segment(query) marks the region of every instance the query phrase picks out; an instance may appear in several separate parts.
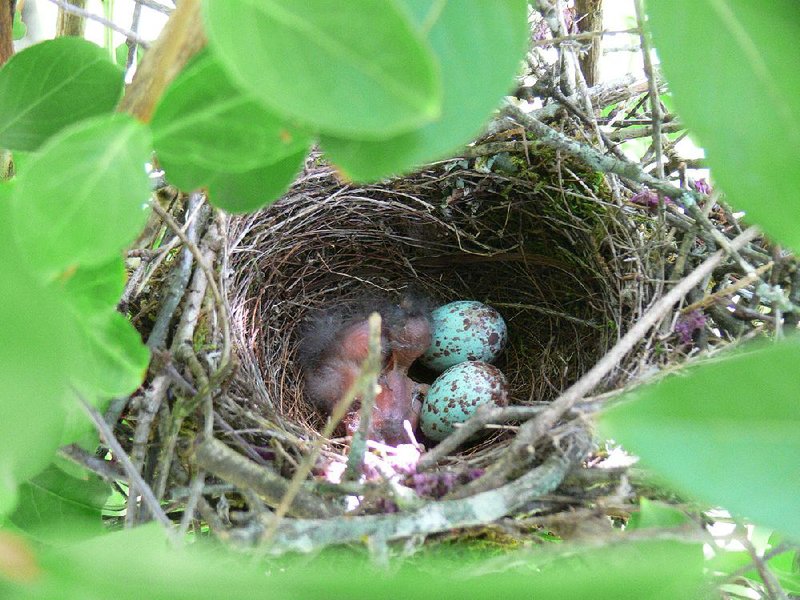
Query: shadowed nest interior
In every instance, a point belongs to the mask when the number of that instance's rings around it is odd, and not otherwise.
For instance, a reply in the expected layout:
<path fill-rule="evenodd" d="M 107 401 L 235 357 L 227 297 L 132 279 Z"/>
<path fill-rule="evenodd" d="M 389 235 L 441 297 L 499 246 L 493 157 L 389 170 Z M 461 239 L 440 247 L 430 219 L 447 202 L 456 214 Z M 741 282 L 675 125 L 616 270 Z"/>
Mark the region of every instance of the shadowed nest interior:
<path fill-rule="evenodd" d="M 500 311 L 509 327 L 509 344 L 497 364 L 509 379 L 511 404 L 528 404 L 551 400 L 584 373 L 617 339 L 625 324 L 635 320 L 650 291 L 623 289 L 639 285 L 636 229 L 628 212 L 604 200 L 610 195 L 602 179 L 549 157 L 502 156 L 488 161 L 459 159 L 433 165 L 411 176 L 368 187 L 342 183 L 331 168 L 312 159 L 287 195 L 266 210 L 232 220 L 229 236 L 229 294 L 233 335 L 241 367 L 232 391 L 239 405 L 266 417 L 274 428 L 299 436 L 322 429 L 323 419 L 304 398 L 302 373 L 296 357 L 299 333 L 305 320 L 316 311 L 373 296 L 396 298 L 410 289 L 438 303 L 467 299 L 482 301 Z M 628 368 L 623 363 L 605 382 L 611 387 Z M 505 437 L 499 433 L 476 449 L 490 448 Z"/>

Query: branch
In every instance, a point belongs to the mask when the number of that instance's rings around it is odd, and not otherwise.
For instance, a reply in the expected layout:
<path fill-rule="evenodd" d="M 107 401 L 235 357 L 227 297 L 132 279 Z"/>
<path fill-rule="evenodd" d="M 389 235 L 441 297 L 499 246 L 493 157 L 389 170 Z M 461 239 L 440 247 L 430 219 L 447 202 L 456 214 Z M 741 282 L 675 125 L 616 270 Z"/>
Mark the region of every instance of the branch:
<path fill-rule="evenodd" d="M 145 7 L 165 15 L 169 15 L 175 10 L 167 6 L 161 4 L 153 0 L 132 0 L 137 4 Z"/>
<path fill-rule="evenodd" d="M 137 473 L 141 473 L 144 465 L 151 428 L 157 414 L 166 398 L 168 389 L 168 378 L 162 374 L 152 380 L 149 387 L 143 395 L 137 415 L 137 421 L 131 448 L 130 461 L 132 467 Z M 137 490 L 138 486 L 131 482 L 127 503 L 127 509 L 125 519 L 126 523 L 130 526 L 136 522 L 138 517 Z"/>
<path fill-rule="evenodd" d="M 648 174 L 637 164 L 627 160 L 608 156 L 587 145 L 578 142 L 551 128 L 513 104 L 507 102 L 502 112 L 524 126 L 528 130 L 532 131 L 537 137 L 535 141 L 570 155 L 582 161 L 591 168 L 602 172 L 615 174 L 627 180 L 644 185 L 664 195 L 681 203 L 687 212 L 701 229 L 704 239 L 708 239 L 717 244 L 740 263 L 747 273 L 752 273 L 755 269 L 743 259 L 738 250 L 732 247 L 729 239 L 714 226 L 698 207 L 698 201 L 703 201 L 703 196 L 693 191 L 677 187 L 668 182 Z"/>
<path fill-rule="evenodd" d="M 193 259 L 192 252 L 188 246 L 184 246 L 181 250 L 180 255 L 174 262 L 167 279 L 166 289 L 161 294 L 162 299 L 156 319 L 147 341 L 147 346 L 152 349 L 164 348 L 170 323 L 184 295 L 190 278 Z M 198 220 L 189 218 L 203 202 L 203 195 L 196 192 L 190 195 L 186 211 L 186 236 L 191 242 L 196 244 L 198 235 Z M 181 239 L 176 236 L 175 240 Z"/>
<path fill-rule="evenodd" d="M 56 26 L 56 37 L 69 36 L 83 37 L 85 28 L 85 17 L 81 14 L 76 14 L 75 9 L 85 10 L 86 0 L 73 0 L 72 9 L 59 8 Z"/>
<path fill-rule="evenodd" d="M 118 110 L 129 113 L 144 122 L 149 122 L 156 104 L 169 84 L 193 56 L 205 46 L 206 40 L 202 24 L 199 0 L 182 0 L 170 17 L 161 33 L 144 57 L 131 84 L 119 105 Z"/>
<path fill-rule="evenodd" d="M 473 416 L 461 425 L 452 433 L 424 455 L 420 459 L 417 466 L 418 470 L 424 469 L 432 466 L 466 442 L 474 435 L 478 433 L 488 424 L 499 424 L 511 421 L 524 421 L 534 417 L 544 410 L 545 406 L 518 406 L 500 407 L 496 405 L 485 404 L 478 407 Z"/>
<path fill-rule="evenodd" d="M 227 368 L 230 361 L 230 330 L 229 315 L 226 304 L 217 284 L 215 273 L 198 247 L 186 234 L 175 221 L 173 217 L 156 202 L 151 202 L 152 208 L 174 232 L 191 252 L 199 268 L 203 273 L 215 302 L 223 337 L 223 346 L 218 371 L 222 372 Z M 213 225 L 205 235 L 210 241 L 206 245 L 208 260 L 213 260 L 216 248 L 212 247 L 212 239 L 216 230 Z M 173 341 L 173 351 L 178 351 Z M 185 342 L 190 344 L 190 339 Z"/>
<path fill-rule="evenodd" d="M 14 53 L 13 40 L 13 25 L 15 6 L 15 0 L 0 0 L 0 67 L 2 67 Z"/>
<path fill-rule="evenodd" d="M 644 9 L 642 0 L 635 0 L 634 3 L 639 31 L 642 58 L 645 74 L 648 80 L 648 93 L 651 105 L 651 116 L 653 132 L 652 137 L 656 163 L 656 172 L 659 178 L 664 178 L 663 152 L 662 148 L 661 129 L 663 118 L 656 80 L 651 58 L 651 49 L 649 40 L 644 30 Z"/>
<path fill-rule="evenodd" d="M 179 545 L 179 539 L 176 535 L 173 525 L 162 509 L 151 489 L 143 479 L 103 418 L 95 408 L 86 402 L 83 398 L 79 398 L 80 405 L 88 415 L 105 442 L 109 446 L 115 457 L 121 464 L 130 481 L 131 487 L 135 484 L 138 489 L 143 501 L 148 507 L 156 520 L 163 525 L 168 537 L 174 544 Z"/>
<path fill-rule="evenodd" d="M 48 0 L 67 13 L 75 15 L 84 19 L 96 21 L 105 27 L 123 35 L 128 39 L 146 48 L 150 47 L 150 42 L 142 38 L 134 32 L 117 25 L 111 21 L 72 4 L 64 0 Z"/>
<path fill-rule="evenodd" d="M 464 527 L 482 525 L 518 511 L 531 501 L 557 488 L 571 468 L 580 463 L 589 451 L 591 444 L 589 435 L 581 430 L 565 438 L 568 444 L 565 450 L 556 450 L 539 466 L 507 485 L 466 499 L 431 502 L 416 510 L 402 513 L 361 516 L 348 516 L 323 520 L 318 519 L 282 521 L 266 550 L 275 554 L 287 552 L 310 552 L 332 545 L 359 542 L 372 537 L 387 541 L 418 535 L 426 535 Z M 247 545 L 258 542 L 260 536 L 258 530 L 241 530 L 231 531 L 231 539 Z"/>
<path fill-rule="evenodd" d="M 288 482 L 271 468 L 254 463 L 216 439 L 208 438 L 201 441 L 194 450 L 194 459 L 197 465 L 240 488 L 250 488 L 266 499 L 267 503 L 273 506 L 279 505 L 289 490 Z M 287 512 L 292 515 L 302 517 L 329 517 L 341 512 L 335 505 L 316 496 L 300 487 L 288 503 Z"/>
<path fill-rule="evenodd" d="M 524 112 L 517 106 L 507 103 L 503 110 L 504 114 L 516 121 L 535 134 L 537 142 L 566 153 L 577 158 L 595 170 L 607 173 L 613 173 L 627 180 L 645 185 L 675 200 L 680 200 L 685 204 L 695 203 L 702 197 L 694 192 L 676 187 L 669 183 L 645 173 L 639 165 L 627 160 L 611 157 L 603 154 L 589 146 L 576 141 L 548 126 L 532 116 Z"/>

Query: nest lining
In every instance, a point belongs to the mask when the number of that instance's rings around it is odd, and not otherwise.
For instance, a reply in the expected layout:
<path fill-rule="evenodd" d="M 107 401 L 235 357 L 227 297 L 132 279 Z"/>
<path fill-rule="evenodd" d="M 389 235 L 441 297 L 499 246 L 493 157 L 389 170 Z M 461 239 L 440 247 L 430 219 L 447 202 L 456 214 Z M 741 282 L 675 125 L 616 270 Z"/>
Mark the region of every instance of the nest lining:
<path fill-rule="evenodd" d="M 235 219 L 231 224 L 229 251 L 231 320 L 242 369 L 233 388 L 236 403 L 268 418 L 276 427 L 302 437 L 319 431 L 325 419 L 304 399 L 302 374 L 296 358 L 299 331 L 310 314 L 372 296 L 396 298 L 410 289 L 438 304 L 463 299 L 476 299 L 499 309 L 509 326 L 509 344 L 497 364 L 509 379 L 511 404 L 527 404 L 551 400 L 595 364 L 640 309 L 624 299 L 647 297 L 647 292 L 622 293 L 622 287 L 641 281 L 633 227 L 621 210 L 606 201 L 580 177 L 550 157 L 542 157 L 534 164 L 521 163 L 516 173 L 477 171 L 464 159 L 437 164 L 414 175 L 363 188 L 341 182 L 332 169 L 312 159 L 285 198 L 260 213 Z M 481 464 L 489 461 L 504 437 L 497 433 L 471 450 Z M 633 360 L 608 378 L 606 388 L 635 367 Z M 330 451 L 345 451 L 345 444 L 333 444 Z"/>

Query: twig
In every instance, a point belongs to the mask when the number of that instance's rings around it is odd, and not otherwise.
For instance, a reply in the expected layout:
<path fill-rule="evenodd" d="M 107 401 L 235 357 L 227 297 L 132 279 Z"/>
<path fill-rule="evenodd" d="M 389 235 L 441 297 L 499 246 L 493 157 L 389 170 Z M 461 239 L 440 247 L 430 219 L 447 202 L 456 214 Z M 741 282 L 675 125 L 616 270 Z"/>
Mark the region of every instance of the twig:
<path fill-rule="evenodd" d="M 169 329 L 169 325 L 178 306 L 185 292 L 190 278 L 193 256 L 190 248 L 186 245 L 181 250 L 179 258 L 174 262 L 165 286 L 165 291 L 161 293 L 162 300 L 153 327 L 147 340 L 147 346 L 152 349 L 162 348 L 165 343 Z M 198 234 L 197 219 L 188 220 L 190 215 L 204 202 L 202 193 L 195 192 L 190 195 L 187 205 L 186 239 L 196 244 Z M 176 236 L 175 240 L 181 239 Z"/>
<path fill-rule="evenodd" d="M 786 542 L 781 542 L 763 555 L 762 559 L 764 562 L 768 562 L 777 555 L 792 551 L 796 551 L 800 549 L 797 545 Z M 751 562 L 728 574 L 728 579 L 733 579 L 744 576 L 747 572 L 751 571 L 754 566 L 754 562 Z"/>
<path fill-rule="evenodd" d="M 359 392 L 361 402 L 359 427 L 354 436 L 351 444 L 344 476 L 344 481 L 355 481 L 359 478 L 367 446 L 366 444 L 369 432 L 376 395 L 377 379 L 381 369 L 381 317 L 377 312 L 369 316 L 369 343 L 368 356 L 362 368 L 362 373 L 372 375 L 364 378 L 363 387 Z"/>
<path fill-rule="evenodd" d="M 588 146 L 576 141 L 553 129 L 510 103 L 506 103 L 503 112 L 537 136 L 536 142 L 541 143 L 564 152 L 581 160 L 593 169 L 608 173 L 613 173 L 627 180 L 646 185 L 672 199 L 681 200 L 686 204 L 686 197 L 695 202 L 701 198 L 698 194 L 689 190 L 684 190 L 676 187 L 669 183 L 645 173 L 640 166 L 630 161 L 607 156 Z"/>
<path fill-rule="evenodd" d="M 770 600 L 788 600 L 788 596 L 780 584 L 777 578 L 768 567 L 765 560 L 760 557 L 752 543 L 746 536 L 741 536 L 739 540 L 750 555 L 752 561 L 765 587 L 767 593 Z"/>
<path fill-rule="evenodd" d="M 174 354 L 186 362 L 198 385 L 198 389 L 188 397 L 179 397 L 172 414 L 169 431 L 161 446 L 158 474 L 154 488 L 156 497 L 161 498 L 165 493 L 174 453 L 184 419 L 202 403 L 204 411 L 204 435 L 210 439 L 213 432 L 213 408 L 212 395 L 214 388 L 211 381 L 225 373 L 229 363 L 224 361 L 225 353 L 223 345 L 223 358 L 214 377 L 210 379 L 196 357 L 192 341 L 207 288 L 215 281 L 208 278 L 207 273 L 203 268 L 198 268 L 186 293 L 181 317 L 174 334 L 171 349 Z M 213 263 L 219 244 L 218 224 L 214 221 L 209 228 L 201 243 L 203 250 L 198 259 L 198 265 Z M 227 319 L 227 315 L 223 314 L 219 317 Z M 229 324 L 225 321 L 223 328 Z M 194 249 L 200 252 L 195 244 Z M 185 246 L 191 248 L 193 244 Z"/>
<path fill-rule="evenodd" d="M 136 62 L 137 44 L 134 40 L 130 39 L 126 41 L 128 48 L 125 67 L 126 80 L 127 82 L 127 77 Z M 136 3 L 133 10 L 132 21 L 130 29 L 134 32 L 138 33 L 142 4 Z"/>
<path fill-rule="evenodd" d="M 645 137 L 650 137 L 654 135 L 654 129 L 652 125 L 646 126 L 639 126 L 633 125 L 620 128 L 608 134 L 609 141 L 618 142 L 623 142 L 627 140 Z M 686 129 L 685 125 L 679 121 L 673 121 L 662 122 L 661 129 L 661 133 L 674 133 Z"/>
<path fill-rule="evenodd" d="M 202 495 L 219 496 L 236 492 L 237 490 L 236 486 L 228 483 L 221 483 L 219 484 L 207 484 L 202 488 Z M 192 493 L 190 487 L 175 487 L 170 490 L 169 498 L 171 501 L 175 501 L 189 497 Z"/>
<path fill-rule="evenodd" d="M 589 127 L 594 131 L 601 146 L 607 147 L 611 153 L 621 159 L 625 159 L 625 155 L 609 138 L 606 133 L 601 130 L 594 115 L 594 107 L 591 106 L 591 101 L 587 92 L 583 92 L 584 96 L 584 102 L 588 111 L 585 112 L 572 102 L 557 89 L 552 89 L 552 96 L 570 113 L 580 120 L 585 125 Z M 583 86 L 584 91 L 586 86 Z"/>
<path fill-rule="evenodd" d="M 198 509 L 203 519 L 209 526 L 211 530 L 220 541 L 227 542 L 229 539 L 228 527 L 218 514 L 205 499 L 201 496 L 198 501 Z"/>
<path fill-rule="evenodd" d="M 653 133 L 652 137 L 656 163 L 656 174 L 660 179 L 664 179 L 664 170 L 661 131 L 663 117 L 658 92 L 651 56 L 652 51 L 649 40 L 644 30 L 644 10 L 642 0 L 635 0 L 634 4 L 639 32 L 644 71 L 648 81 L 648 93 L 651 105 L 651 118 Z"/>
<path fill-rule="evenodd" d="M 606 106 L 616 103 L 647 91 L 647 80 L 630 74 L 623 77 L 591 87 L 588 91 L 588 98 L 594 106 Z M 512 117 L 494 119 L 487 127 L 486 134 L 482 137 L 492 136 L 507 130 L 518 128 L 518 124 L 512 122 Z M 529 113 L 535 118 L 541 121 L 551 120 L 557 117 L 560 112 L 564 110 L 556 101 Z M 576 102 L 581 100 L 581 96 L 577 94 L 566 97 L 572 101 Z"/>
<path fill-rule="evenodd" d="M 99 476 L 107 482 L 112 484 L 119 480 L 124 479 L 125 474 L 117 470 L 111 462 L 97 457 L 93 454 L 88 452 L 76 444 L 60 447 L 59 453 L 64 457 Z"/>
<path fill-rule="evenodd" d="M 710 306 L 720 300 L 729 296 L 759 280 L 760 276 L 773 267 L 774 263 L 771 261 L 759 267 L 752 273 L 742 278 L 735 283 L 727 287 L 712 294 L 706 296 L 700 300 L 689 305 L 683 308 L 680 312 L 683 314 Z"/>
<path fill-rule="evenodd" d="M 170 15 L 174 10 L 174 9 L 156 2 L 153 0 L 133 0 L 136 4 L 141 5 L 145 7 L 165 15 Z"/>
<path fill-rule="evenodd" d="M 738 250 L 732 247 L 729 239 L 714 226 L 698 207 L 698 201 L 703 200 L 703 196 L 693 191 L 676 187 L 670 183 L 652 176 L 643 171 L 640 166 L 632 162 L 604 155 L 595 149 L 574 140 L 549 127 L 511 103 L 506 102 L 503 112 L 532 132 L 538 137 L 535 141 L 564 152 L 579 159 L 592 168 L 607 173 L 613 173 L 627 180 L 645 185 L 669 198 L 679 201 L 705 234 L 704 239 L 708 239 L 717 244 L 737 260 L 749 274 L 754 269 L 742 256 Z"/>
<path fill-rule="evenodd" d="M 144 501 L 157 521 L 163 525 L 170 541 L 177 546 L 180 540 L 173 528 L 173 524 L 163 511 L 158 501 L 150 488 L 143 479 L 103 418 L 101 414 L 81 397 L 79 397 L 80 404 L 92 421 L 100 434 L 113 453 L 115 457 L 121 464 L 131 484 L 135 484 Z"/>
<path fill-rule="evenodd" d="M 178 533 L 181 537 L 185 536 L 194 518 L 194 514 L 197 508 L 199 500 L 202 495 L 205 485 L 205 473 L 201 468 L 195 475 L 189 488 L 190 492 L 184 508 L 184 512 L 179 526 Z"/>
<path fill-rule="evenodd" d="M 505 407 L 491 406 L 487 404 L 479 407 L 471 418 L 466 421 L 437 445 L 421 457 L 417 466 L 419 470 L 431 467 L 483 429 L 486 425 L 503 423 L 511 421 L 524 421 L 534 417 L 546 408 L 542 406 L 513 406 Z"/>
<path fill-rule="evenodd" d="M 154 254 L 147 262 L 140 265 L 129 279 L 120 301 L 123 305 L 128 304 L 134 299 L 139 297 L 163 261 L 169 256 L 171 251 L 182 242 L 180 237 L 173 235 L 168 241 L 159 246 L 157 250 L 148 250 Z M 201 232 L 206 226 L 209 207 L 205 202 L 198 205 L 195 210 L 185 218 L 183 227 L 184 231 L 196 220 L 202 223 Z M 160 230 L 163 223 L 159 216 L 154 212 L 151 217 L 158 220 Z M 158 236 L 154 234 L 152 237 L 154 241 Z"/>
<path fill-rule="evenodd" d="M 601 30 L 561 36 L 547 39 L 533 41 L 531 45 L 538 46 L 547 46 L 566 42 L 587 41 L 600 37 L 619 35 L 635 35 L 639 33 L 638 27 L 624 30 Z"/>
<path fill-rule="evenodd" d="M 204 273 L 213 296 L 218 314 L 223 336 L 223 345 L 220 363 L 218 367 L 220 372 L 226 368 L 230 360 L 230 327 L 227 306 L 217 284 L 214 271 L 207 263 L 197 245 L 189 239 L 171 215 L 167 212 L 156 202 L 152 202 L 151 205 L 153 209 L 175 233 L 192 253 L 199 267 Z"/>
<path fill-rule="evenodd" d="M 266 467 L 267 463 L 255 450 L 218 412 L 214 411 L 213 415 L 215 422 L 217 422 L 224 432 L 228 434 L 233 440 L 248 456 L 252 460 L 258 464 Z"/>
<path fill-rule="evenodd" d="M 149 47 L 150 43 L 134 32 L 119 26 L 105 18 L 78 7 L 64 0 L 48 0 L 66 12 L 70 13 L 88 20 L 92 20 L 99 23 L 105 27 L 123 35 L 126 39 L 131 40 L 145 48 Z"/>
<path fill-rule="evenodd" d="M 272 506 L 279 505 L 288 492 L 289 487 L 288 482 L 270 467 L 259 465 L 239 454 L 218 440 L 211 438 L 200 441 L 194 452 L 194 462 L 204 469 L 240 488 L 250 488 L 259 494 Z M 330 517 L 342 512 L 335 505 L 307 491 L 301 487 L 294 495 L 289 505 L 289 513 L 294 516 L 303 517 Z"/>
<path fill-rule="evenodd" d="M 137 474 L 141 472 L 144 464 L 148 441 L 153 421 L 166 397 L 168 386 L 168 379 L 164 374 L 154 377 L 142 399 L 141 407 L 138 412 L 137 421 L 131 448 L 131 455 L 130 459 L 132 467 L 136 470 Z M 126 525 L 131 526 L 136 522 L 138 516 L 137 505 L 137 486 L 132 482 L 130 488 L 125 519 Z"/>
<path fill-rule="evenodd" d="M 644 314 L 618 342 L 586 373 L 554 401 L 550 406 L 534 419 L 523 424 L 509 447 L 502 457 L 491 466 L 483 477 L 464 486 L 456 491 L 460 498 L 502 485 L 511 472 L 529 463 L 536 444 L 563 414 L 596 386 L 645 335 L 655 325 L 663 318 L 673 306 L 710 273 L 725 256 L 725 251 L 717 251 L 670 290 Z M 757 228 L 751 227 L 731 242 L 732 248 L 739 248 L 758 235 Z"/>

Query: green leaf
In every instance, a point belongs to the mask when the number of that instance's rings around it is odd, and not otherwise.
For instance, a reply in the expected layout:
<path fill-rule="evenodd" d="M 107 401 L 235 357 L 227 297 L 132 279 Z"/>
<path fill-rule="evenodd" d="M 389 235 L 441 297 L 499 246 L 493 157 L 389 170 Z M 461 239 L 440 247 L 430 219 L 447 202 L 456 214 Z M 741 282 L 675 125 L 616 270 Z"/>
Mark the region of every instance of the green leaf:
<path fill-rule="evenodd" d="M 697 2 L 693 0 L 674 0 L 670 2 L 651 1 L 647 3 L 650 29 L 680 116 L 693 131 L 704 148 L 715 179 L 724 191 L 732 205 L 747 212 L 748 216 L 781 242 L 800 251 L 800 215 L 797 192 L 800 187 L 800 172 L 796 167 L 796 150 L 800 144 L 800 73 L 791 57 L 796 55 L 796 41 L 800 35 L 800 5 L 794 0 L 775 0 L 766 11 L 763 4 L 746 0 Z"/>
<path fill-rule="evenodd" d="M 11 522 L 26 533 L 39 541 L 48 543 L 78 540 L 103 533 L 104 529 L 101 518 L 101 510 L 110 493 L 110 487 L 96 476 L 89 475 L 83 480 L 68 475 L 54 465 L 50 465 L 47 469 L 20 487 L 20 504 L 11 516 Z"/>
<path fill-rule="evenodd" d="M 232 213 L 252 212 L 278 199 L 288 188 L 303 165 L 308 149 L 287 157 L 273 164 L 268 165 L 243 173 L 217 173 L 209 185 L 209 198 L 212 204 Z"/>
<path fill-rule="evenodd" d="M 33 150 L 65 127 L 90 117 L 111 111 L 119 100 L 123 86 L 122 71 L 111 63 L 105 51 L 92 43 L 73 37 L 64 37 L 35 44 L 13 56 L 0 71 L 0 147 L 16 150 Z"/>
<path fill-rule="evenodd" d="M 0 348 L 0 517 L 11 511 L 16 503 L 17 484 L 30 478 L 51 462 L 59 443 L 66 414 L 65 398 L 69 395 L 69 376 L 84 358 L 77 347 L 78 333 L 62 295 L 49 291 L 21 268 L 23 261 L 12 241 L 9 219 L 9 185 L 0 186 L 0 277 L 3 288 L 0 298 L 0 330 L 2 337 Z"/>
<path fill-rule="evenodd" d="M 147 215 L 145 208 L 150 192 L 150 183 L 145 171 L 145 164 L 150 154 L 149 134 L 145 127 L 125 115 L 111 115 L 88 120 L 70 128 L 51 140 L 20 169 L 12 200 L 14 235 L 28 262 L 46 278 L 78 266 L 96 265 L 118 255 L 125 246 L 132 241 L 146 221 Z"/>
<path fill-rule="evenodd" d="M 775 575 L 784 590 L 791 594 L 800 594 L 800 571 L 798 568 L 798 555 L 797 551 L 789 551 L 778 555 L 768 561 L 768 565 L 770 569 Z M 755 579 L 759 579 L 757 571 L 747 574 L 747 576 Z"/>
<path fill-rule="evenodd" d="M 101 411 L 105 410 L 109 400 L 114 397 L 128 395 L 140 386 L 150 360 L 149 350 L 142 342 L 140 335 L 125 317 L 116 311 L 116 306 L 124 289 L 125 279 L 124 263 L 121 257 L 116 257 L 111 261 L 101 265 L 80 268 L 63 281 L 59 280 L 50 285 L 56 292 L 65 294 L 81 337 L 78 342 L 83 348 L 84 361 L 72 372 L 71 381 L 83 398 Z M 94 428 L 76 402 L 66 419 L 62 443 L 80 443 L 88 448 L 96 444 L 97 436 Z"/>
<path fill-rule="evenodd" d="M 102 411 L 111 398 L 130 394 L 141 385 L 150 359 L 150 352 L 142 342 L 140 335 L 125 317 L 116 311 L 116 305 L 124 289 L 125 273 L 123 260 L 118 256 L 111 261 L 102 265 L 80 268 L 63 283 L 63 291 L 68 299 L 76 323 L 82 336 L 80 341 L 84 349 L 84 360 L 72 375 L 72 381 L 83 397 Z M 63 443 L 72 443 L 84 437 L 89 432 L 94 436 L 94 429 L 77 405 L 72 416 L 66 423 L 67 427 L 62 439 Z M 51 286 L 58 289 L 62 284 L 59 280 Z"/>
<path fill-rule="evenodd" d="M 433 57 L 427 44 L 395 0 L 307 0 L 303 2 L 279 2 L 275 0 L 228 0 L 224 2 L 205 0 L 203 4 L 206 29 L 212 49 L 241 88 L 251 91 L 270 109 L 327 133 L 373 139 L 382 139 L 420 126 L 438 116 L 441 106 L 442 87 Z"/>
<path fill-rule="evenodd" d="M 462 0 L 458 2 L 432 3 L 425 0 L 402 0 L 421 23 L 420 27 L 426 32 L 438 60 L 442 76 L 444 92 L 442 113 L 437 120 L 415 131 L 378 142 L 322 135 L 321 143 L 328 156 L 353 180 L 376 180 L 449 155 L 459 150 L 476 136 L 503 96 L 509 92 L 526 49 L 528 36 L 526 0 L 499 0 L 491 3 L 480 0 Z"/>
<path fill-rule="evenodd" d="M 643 462 L 680 490 L 711 504 L 720 505 L 737 514 L 795 537 L 800 537 L 800 513 L 797 509 L 797 488 L 800 483 L 800 405 L 797 398 L 797 387 L 792 375 L 800 370 L 800 344 L 792 340 L 704 364 L 683 375 L 674 377 L 630 395 L 631 401 L 606 411 L 601 423 L 604 434 L 615 439 L 640 456 Z"/>
<path fill-rule="evenodd" d="M 640 498 L 640 510 L 632 514 L 627 524 L 626 530 L 631 530 L 651 528 L 663 528 L 676 527 L 684 524 L 689 521 L 688 517 L 680 510 L 670 505 L 651 501 L 646 498 Z"/>
<path fill-rule="evenodd" d="M 82 328 L 83 340 L 85 347 L 85 363 L 74 374 L 74 382 L 76 386 L 88 400 L 95 404 L 98 398 L 106 399 L 130 394 L 140 386 L 145 374 L 150 358 L 149 349 L 143 344 L 139 333 L 124 316 L 112 311 L 106 314 L 100 314 L 84 319 L 76 319 Z M 97 407 L 103 408 L 104 404 Z"/>
<path fill-rule="evenodd" d="M 151 123 L 157 154 L 170 182 L 183 189 L 190 190 L 207 185 L 217 172 L 238 173 L 249 171 L 273 163 L 307 148 L 311 144 L 309 136 L 292 127 L 232 84 L 220 64 L 211 54 L 206 52 L 182 72 L 168 88 L 156 110 Z"/>
<path fill-rule="evenodd" d="M 772 558 L 767 563 L 771 571 L 777 576 L 782 588 L 787 592 L 791 594 L 800 594 L 800 552 L 796 549 L 792 549 L 778 554 Z M 764 550 L 767 552 L 774 549 L 785 541 L 791 543 L 791 540 L 784 540 L 782 535 L 774 532 L 770 537 L 768 547 Z"/>
<path fill-rule="evenodd" d="M 21 10 L 17 9 L 14 13 L 13 19 L 12 34 L 13 40 L 19 40 L 26 36 L 27 30 L 27 25 L 22 21 L 21 14 Z"/>
<path fill-rule="evenodd" d="M 126 279 L 125 265 L 123 260 L 120 256 L 116 256 L 104 264 L 78 268 L 63 282 L 63 288 L 76 312 L 87 317 L 113 312 L 124 290 Z"/>
<path fill-rule="evenodd" d="M 391 569 L 380 569 L 347 554 L 329 555 L 316 559 L 274 560 L 257 564 L 238 553 L 227 552 L 199 542 L 187 549 L 168 548 L 158 527 L 152 524 L 98 537 L 62 550 L 41 549 L 38 556 L 44 573 L 24 598 L 75 600 L 110 598 L 117 600 L 216 600 L 223 597 L 241 600 L 272 598 L 346 598 L 353 600 L 384 598 L 535 598 L 539 600 L 575 598 L 602 600 L 695 598 L 702 583 L 702 551 L 699 545 L 659 542 L 616 545 L 612 554 L 606 549 L 575 553 L 570 559 L 547 556 L 534 568 L 535 554 L 505 556 L 496 562 L 463 561 L 457 556 L 432 557 L 417 566 L 408 561 Z M 125 565 L 121 569 L 97 568 L 98 556 L 108 565 Z M 522 567 L 510 570 L 508 563 L 512 561 Z"/>

